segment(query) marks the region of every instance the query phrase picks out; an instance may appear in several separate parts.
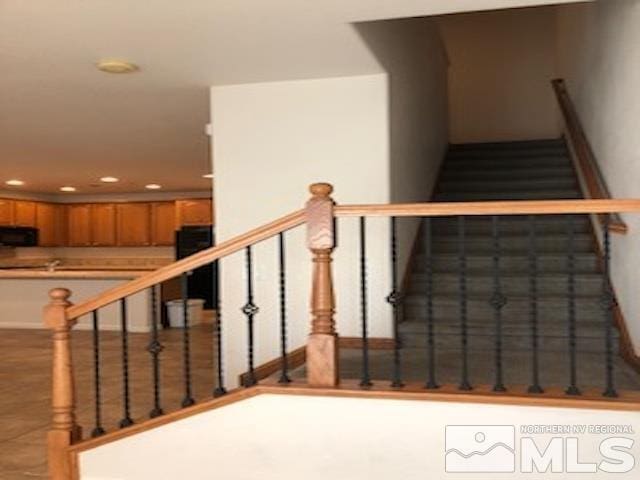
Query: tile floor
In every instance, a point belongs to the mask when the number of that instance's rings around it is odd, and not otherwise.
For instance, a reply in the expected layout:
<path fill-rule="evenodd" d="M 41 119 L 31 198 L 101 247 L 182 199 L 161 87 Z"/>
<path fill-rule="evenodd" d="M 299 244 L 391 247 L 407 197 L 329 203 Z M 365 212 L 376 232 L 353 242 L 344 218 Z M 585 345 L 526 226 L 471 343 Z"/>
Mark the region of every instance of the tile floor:
<path fill-rule="evenodd" d="M 50 418 L 50 333 L 44 330 L 0 330 L 0 480 L 46 478 L 45 438 Z M 102 332 L 101 336 L 103 423 L 106 430 L 114 430 L 122 416 L 121 336 L 114 332 Z M 78 399 L 78 423 L 83 426 L 86 437 L 94 427 L 93 353 L 91 332 L 75 331 L 73 335 L 74 359 Z M 145 349 L 149 339 L 148 334 L 130 334 L 131 396 L 131 414 L 135 421 L 147 418 L 153 404 L 150 356 Z M 162 404 L 166 412 L 177 410 L 184 395 L 182 363 L 182 331 L 175 329 L 161 332 L 161 340 L 165 348 L 162 354 Z M 198 325 L 191 330 L 193 394 L 198 401 L 210 398 L 213 387 L 213 338 L 211 325 Z M 541 376 L 544 385 L 566 385 L 566 360 L 558 355 L 545 355 Z M 470 359 L 472 383 L 492 383 L 493 352 L 473 352 Z M 407 381 L 424 381 L 425 353 L 419 350 L 403 350 L 403 378 Z M 579 376 L 582 385 L 602 385 L 603 372 L 602 358 L 581 354 Z M 505 354 L 506 383 L 522 383 L 530 372 L 527 354 Z M 455 383 L 459 377 L 459 355 L 445 354 L 438 356 L 438 380 L 443 383 Z M 391 351 L 375 351 L 370 353 L 372 378 L 387 380 L 391 374 Z M 361 370 L 361 350 L 342 350 L 341 355 L 342 378 L 359 378 Z M 640 376 L 618 360 L 616 378 L 620 388 L 640 390 Z M 293 378 L 304 378 L 304 367 L 292 371 Z"/>

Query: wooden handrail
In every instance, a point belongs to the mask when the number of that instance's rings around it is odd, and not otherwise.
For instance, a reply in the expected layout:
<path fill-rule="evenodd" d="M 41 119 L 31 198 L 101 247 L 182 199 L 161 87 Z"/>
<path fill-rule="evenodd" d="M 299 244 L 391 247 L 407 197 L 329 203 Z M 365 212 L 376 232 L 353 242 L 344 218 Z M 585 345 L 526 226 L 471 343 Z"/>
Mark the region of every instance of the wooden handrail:
<path fill-rule="evenodd" d="M 305 210 L 299 210 L 288 215 L 243 234 L 223 242 L 216 246 L 202 251 L 184 259 L 161 268 L 131 281 L 123 285 L 115 287 L 102 293 L 79 304 L 71 306 L 67 309 L 68 319 L 75 319 L 112 303 L 170 279 L 210 263 L 241 250 L 251 245 L 274 236 L 304 223 L 306 216 Z"/>
<path fill-rule="evenodd" d="M 583 199 L 580 200 L 509 201 L 433 203 L 397 204 L 361 205 L 344 205 L 335 207 L 335 215 L 339 217 L 357 217 L 362 216 L 379 217 L 446 216 L 514 215 L 571 214 L 599 214 L 617 212 L 640 212 L 640 199 L 608 200 L 597 200 Z"/>
<path fill-rule="evenodd" d="M 569 94 L 563 79 L 554 79 L 552 83 L 576 157 L 578 165 L 584 179 L 589 197 L 595 199 L 610 199 L 611 196 L 599 166 Z M 609 223 L 609 230 L 616 233 L 626 234 L 629 228 L 617 212 L 610 212 Z M 601 222 L 605 223 L 601 217 Z"/>

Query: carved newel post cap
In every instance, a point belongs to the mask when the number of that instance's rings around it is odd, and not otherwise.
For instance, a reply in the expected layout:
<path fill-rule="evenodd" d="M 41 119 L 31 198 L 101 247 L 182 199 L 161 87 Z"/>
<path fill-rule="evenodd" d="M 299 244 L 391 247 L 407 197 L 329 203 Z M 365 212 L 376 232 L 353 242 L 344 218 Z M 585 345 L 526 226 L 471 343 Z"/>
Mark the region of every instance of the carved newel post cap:
<path fill-rule="evenodd" d="M 69 299 L 71 295 L 71 290 L 64 288 L 55 288 L 49 291 L 49 296 L 53 304 L 54 303 L 68 303 L 68 299 Z"/>
<path fill-rule="evenodd" d="M 329 197 L 333 191 L 333 186 L 328 183 L 315 183 L 310 185 L 309 190 L 311 194 L 315 197 Z"/>

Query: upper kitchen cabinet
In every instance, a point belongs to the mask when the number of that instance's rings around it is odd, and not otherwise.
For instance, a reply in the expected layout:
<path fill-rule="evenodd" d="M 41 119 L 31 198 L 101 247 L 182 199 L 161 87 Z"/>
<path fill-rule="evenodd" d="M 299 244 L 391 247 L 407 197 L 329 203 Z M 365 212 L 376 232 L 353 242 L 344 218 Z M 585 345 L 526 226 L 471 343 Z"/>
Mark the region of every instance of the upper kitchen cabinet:
<path fill-rule="evenodd" d="M 114 246 L 117 244 L 116 225 L 116 207 L 114 204 L 102 203 L 100 204 L 93 204 L 90 206 L 91 238 L 91 246 Z"/>
<path fill-rule="evenodd" d="M 22 227 L 36 227 L 36 202 L 32 201 L 15 200 L 14 203 L 14 225 Z"/>
<path fill-rule="evenodd" d="M 190 226 L 213 225 L 213 208 L 211 199 L 191 199 L 187 200 L 176 200 L 176 215 L 178 226 Z"/>
<path fill-rule="evenodd" d="M 149 203 L 126 203 L 117 205 L 117 244 L 120 246 L 147 246 L 151 245 L 151 207 Z"/>
<path fill-rule="evenodd" d="M 14 217 L 14 201 L 6 199 L 0 199 L 0 225 L 4 226 L 8 226 L 13 225 Z"/>
<path fill-rule="evenodd" d="M 48 247 L 53 247 L 64 246 L 66 243 L 66 214 L 64 205 L 45 203 L 36 203 L 36 226 L 39 231 L 39 246 Z"/>
<path fill-rule="evenodd" d="M 72 204 L 67 206 L 67 219 L 68 233 L 67 238 L 69 246 L 92 246 L 91 225 L 91 206 L 88 204 Z"/>
<path fill-rule="evenodd" d="M 151 204 L 151 244 L 157 246 L 170 246 L 175 243 L 176 219 L 176 209 L 175 202 L 155 202 Z"/>

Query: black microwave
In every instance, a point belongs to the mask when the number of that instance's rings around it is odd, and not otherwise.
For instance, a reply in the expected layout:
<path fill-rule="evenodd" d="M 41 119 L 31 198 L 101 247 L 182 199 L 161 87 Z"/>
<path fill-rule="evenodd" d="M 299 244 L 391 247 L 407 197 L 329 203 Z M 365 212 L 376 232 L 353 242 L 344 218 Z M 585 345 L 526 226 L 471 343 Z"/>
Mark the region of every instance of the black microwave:
<path fill-rule="evenodd" d="M 0 227 L 0 246 L 23 247 L 30 247 L 38 245 L 38 229 L 30 227 Z"/>

